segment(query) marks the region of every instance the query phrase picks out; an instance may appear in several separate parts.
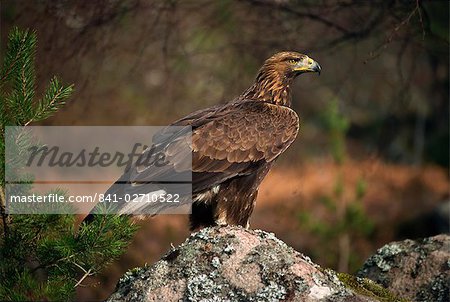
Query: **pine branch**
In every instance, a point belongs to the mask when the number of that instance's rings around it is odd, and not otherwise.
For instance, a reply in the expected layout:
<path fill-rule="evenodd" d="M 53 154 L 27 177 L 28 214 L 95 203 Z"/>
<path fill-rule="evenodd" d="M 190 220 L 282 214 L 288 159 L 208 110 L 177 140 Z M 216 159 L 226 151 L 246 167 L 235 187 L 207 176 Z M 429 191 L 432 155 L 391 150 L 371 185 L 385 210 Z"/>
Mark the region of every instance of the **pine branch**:
<path fill-rule="evenodd" d="M 2 216 L 3 232 L 0 242 L 0 257 L 6 261 L 0 261 L 0 300 L 22 300 L 32 298 L 36 300 L 67 300 L 74 295 L 76 287 L 81 285 L 87 277 L 99 271 L 121 254 L 133 236 L 137 228 L 125 217 L 105 215 L 90 225 L 83 224 L 78 233 L 74 233 L 74 215 L 52 215 L 48 214 L 8 216 L 5 211 L 5 166 L 12 169 L 15 176 L 27 182 L 19 187 L 8 187 L 8 192 L 16 191 L 23 195 L 32 192 L 32 175 L 25 175 L 21 169 L 23 162 L 23 154 L 33 140 L 22 127 L 18 136 L 5 137 L 5 128 L 6 124 L 27 126 L 33 122 L 46 119 L 60 108 L 73 91 L 73 85 L 65 86 L 54 76 L 41 99 L 35 101 L 35 72 L 34 63 L 36 43 L 36 34 L 27 30 L 22 31 L 14 27 L 9 36 L 9 43 L 0 74 L 0 86 L 9 90 L 0 92 L 1 125 L 0 132 L 0 173 L 2 177 L 0 184 L 0 215 Z M 6 144 L 12 148 L 6 163 L 4 158 Z M 36 273 L 43 271 L 47 278 L 43 281 L 36 278 Z"/>
<path fill-rule="evenodd" d="M 35 49 L 36 41 L 36 35 L 34 31 L 30 33 L 29 30 L 22 31 L 17 27 L 13 27 L 8 36 L 8 44 L 1 73 L 0 80 L 0 88 L 5 84 L 7 80 L 11 78 L 15 71 L 17 71 L 20 67 L 20 62 L 23 62 L 23 57 L 27 50 L 28 49 Z"/>
<path fill-rule="evenodd" d="M 35 32 L 31 32 L 28 30 L 22 31 L 14 26 L 9 35 L 9 39 L 4 62 L 1 73 L 0 83 L 0 87 L 6 85 L 13 91 L 7 94 L 1 96 L 4 100 L 2 108 L 2 132 L 6 122 L 11 122 L 18 121 L 19 123 L 25 121 L 30 114 L 35 92 L 35 77 L 34 62 L 36 50 L 36 43 L 37 41 Z"/>
<path fill-rule="evenodd" d="M 73 90 L 73 85 L 68 86 L 66 87 L 62 86 L 55 76 L 51 81 L 49 86 L 46 91 L 43 97 L 38 103 L 33 110 L 33 115 L 24 123 L 24 127 L 28 125 L 32 122 L 42 120 L 48 118 L 62 106 L 65 104 L 65 100 L 72 94 Z"/>
<path fill-rule="evenodd" d="M 20 94 L 21 105 L 29 108 L 32 104 L 35 92 L 35 77 L 34 62 L 36 50 L 36 38 L 35 34 L 32 34 L 29 39 L 26 40 L 25 48 L 22 52 L 20 60 L 20 70 L 15 78 L 15 84 L 13 88 L 15 90 Z"/>
<path fill-rule="evenodd" d="M 10 80 L 12 91 L 11 98 L 13 101 L 8 103 L 15 105 L 9 109 L 16 109 L 15 112 L 11 112 L 15 117 L 18 112 L 23 121 L 30 115 L 35 92 L 35 77 L 34 62 L 36 50 L 36 33 L 27 31 L 22 32 L 16 28 L 14 28 L 11 35 L 6 56 L 4 70 L 6 70 L 5 79 Z"/>
<path fill-rule="evenodd" d="M 0 133 L 0 197 L 0 222 L 3 228 L 0 241 L 0 258 L 5 259 L 0 264 L 0 300 L 28 300 L 33 297 L 37 300 L 60 299 L 66 299 L 74 294 L 73 287 L 76 281 L 77 272 L 65 270 L 59 274 L 49 274 L 45 283 L 37 279 L 35 275 L 31 273 L 33 267 L 41 268 L 41 264 L 46 258 L 38 254 L 37 249 L 43 241 L 48 240 L 59 241 L 73 237 L 74 215 L 7 215 L 5 209 L 6 202 L 5 193 L 5 166 L 21 168 L 21 155 L 26 149 L 31 140 L 25 135 L 19 135 L 16 141 L 7 141 L 14 150 L 8 157 L 9 161 L 5 162 L 5 148 L 6 140 L 5 133 L 6 125 L 27 125 L 33 121 L 41 120 L 48 117 L 62 106 L 73 90 L 73 86 L 64 87 L 56 78 L 52 79 L 42 99 L 35 101 L 35 71 L 36 35 L 34 31 L 27 30 L 23 31 L 15 27 L 9 33 L 8 45 L 0 72 L 0 110 L 0 118 L 1 122 Z M 28 194 L 32 188 L 32 181 L 19 187 L 8 188 L 9 192 L 19 189 L 21 195 Z M 29 177 L 19 170 L 12 172 L 22 179 Z M 78 254 L 72 253 L 73 257 Z M 51 254 L 46 257 L 51 258 Z"/>
<path fill-rule="evenodd" d="M 17 121 L 13 124 L 22 125 L 28 125 L 32 122 L 42 120 L 47 118 L 60 108 L 65 103 L 64 100 L 73 92 L 73 86 L 63 87 L 55 76 L 51 81 L 43 97 L 35 106 L 33 102 L 35 93 L 35 77 L 34 62 L 36 50 L 36 44 L 37 40 L 35 32 L 25 31 L 21 31 L 16 27 L 9 33 L 9 41 L 1 73 L 0 82 L 0 87 L 4 85 L 10 80 L 12 92 L 1 97 L 5 100 L 2 103 L 2 131 L 6 122 Z M 8 117 L 10 114 L 13 118 Z"/>

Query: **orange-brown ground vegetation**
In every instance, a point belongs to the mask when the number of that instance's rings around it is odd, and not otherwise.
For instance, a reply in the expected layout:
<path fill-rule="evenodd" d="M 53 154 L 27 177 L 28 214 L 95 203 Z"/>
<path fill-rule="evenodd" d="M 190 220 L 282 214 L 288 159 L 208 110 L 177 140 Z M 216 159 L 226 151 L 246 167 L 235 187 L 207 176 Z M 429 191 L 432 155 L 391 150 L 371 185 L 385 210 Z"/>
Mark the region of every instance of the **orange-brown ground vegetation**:
<path fill-rule="evenodd" d="M 309 230 L 302 228 L 300 212 L 308 212 L 312 219 L 334 219 L 332 213 L 321 205 L 320 198 L 324 196 L 332 196 L 338 174 L 342 175 L 343 190 L 340 202 L 347 202 L 354 199 L 354 192 L 358 181 L 363 179 L 366 185 L 365 193 L 361 202 L 366 216 L 374 225 L 373 232 L 364 238 L 351 238 L 351 253 L 358 256 L 356 264 L 361 265 L 365 258 L 374 253 L 376 249 L 398 237 L 398 227 L 403 223 L 414 219 L 433 210 L 436 206 L 448 199 L 449 189 L 448 171 L 435 166 L 412 167 L 406 165 L 388 164 L 377 159 L 358 161 L 347 161 L 341 166 L 337 166 L 329 159 L 322 159 L 296 165 L 279 164 L 269 174 L 262 185 L 255 210 L 251 220 L 251 228 L 261 229 L 275 233 L 278 237 L 297 250 L 311 256 L 315 262 L 324 265 L 329 263 L 330 253 L 338 252 L 338 248 L 330 247 Z M 189 235 L 186 215 L 165 215 L 146 220 L 125 254 L 108 268 L 99 278 L 87 281 L 95 287 L 81 287 L 77 294 L 80 300 L 88 300 L 105 298 L 112 292 L 119 277 L 130 268 L 155 262 L 173 245 L 178 245 Z M 330 240 L 329 245 L 336 244 Z"/>

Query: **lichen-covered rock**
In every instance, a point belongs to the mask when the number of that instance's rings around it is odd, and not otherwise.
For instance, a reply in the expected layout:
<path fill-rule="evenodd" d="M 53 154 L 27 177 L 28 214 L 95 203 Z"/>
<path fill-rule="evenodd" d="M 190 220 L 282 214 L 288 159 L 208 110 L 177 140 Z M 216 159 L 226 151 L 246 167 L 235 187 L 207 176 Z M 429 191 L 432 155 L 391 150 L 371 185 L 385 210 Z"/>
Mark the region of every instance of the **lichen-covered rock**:
<path fill-rule="evenodd" d="M 340 280 L 340 276 L 330 270 L 324 270 L 314 263 L 307 257 L 297 252 L 278 239 L 273 234 L 261 231 L 252 231 L 239 227 L 206 228 L 192 235 L 180 246 L 173 249 L 154 265 L 132 270 L 124 275 L 119 282 L 116 291 L 108 301 L 233 301 L 355 301 L 399 301 L 375 284 L 367 280 L 360 291 Z M 362 280 L 354 277 L 353 284 Z M 380 290 L 372 291 L 371 286 Z"/>
<path fill-rule="evenodd" d="M 368 259 L 358 274 L 359 276 L 368 278 L 382 285 L 394 293 L 415 301 L 431 301 L 435 302 L 446 301 L 450 301 L 449 293 L 450 291 L 450 235 L 439 235 L 437 236 L 415 241 L 411 240 L 407 240 L 391 243 L 379 249 L 376 254 Z"/>

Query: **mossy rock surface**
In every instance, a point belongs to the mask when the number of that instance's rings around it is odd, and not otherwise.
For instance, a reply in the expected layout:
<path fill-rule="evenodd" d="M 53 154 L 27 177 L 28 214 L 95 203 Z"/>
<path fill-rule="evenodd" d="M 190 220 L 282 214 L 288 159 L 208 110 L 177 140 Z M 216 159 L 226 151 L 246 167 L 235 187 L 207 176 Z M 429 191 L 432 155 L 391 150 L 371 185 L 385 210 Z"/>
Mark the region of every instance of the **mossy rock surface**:
<path fill-rule="evenodd" d="M 409 299 L 413 301 L 421 301 L 446 302 L 450 301 L 450 236 L 446 234 L 442 234 L 436 236 L 418 240 L 406 240 L 397 242 L 393 242 L 382 247 L 372 256 L 366 261 L 362 269 L 359 271 L 358 276 L 368 278 L 378 283 L 398 295 Z"/>
<path fill-rule="evenodd" d="M 258 302 L 271 301 L 401 301 L 394 299 L 390 300 L 380 299 L 378 293 L 372 293 L 369 288 L 365 292 L 359 291 L 340 280 L 339 275 L 330 270 L 326 270 L 315 264 L 307 257 L 293 249 L 270 233 L 257 230 L 253 231 L 231 226 L 225 227 L 206 228 L 192 235 L 180 246 L 171 250 L 159 261 L 153 265 L 132 270 L 125 274 L 119 282 L 116 291 L 107 301 L 253 301 Z"/>

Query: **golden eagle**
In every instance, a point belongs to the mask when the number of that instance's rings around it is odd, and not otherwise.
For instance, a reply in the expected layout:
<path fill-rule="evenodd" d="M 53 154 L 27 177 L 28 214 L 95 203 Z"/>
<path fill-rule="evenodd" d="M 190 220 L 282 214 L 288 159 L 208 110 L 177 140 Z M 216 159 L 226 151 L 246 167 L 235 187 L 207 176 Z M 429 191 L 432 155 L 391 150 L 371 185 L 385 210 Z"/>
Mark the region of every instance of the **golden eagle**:
<path fill-rule="evenodd" d="M 197 111 L 173 123 L 172 126 L 192 126 L 192 213 L 190 217 L 191 229 L 208 226 L 230 224 L 248 227 L 249 218 L 253 210 L 260 183 L 269 171 L 277 157 L 287 149 L 296 138 L 299 128 L 299 117 L 291 108 L 291 85 L 295 77 L 306 72 L 320 72 L 321 68 L 319 64 L 307 56 L 296 52 L 280 52 L 267 59 L 259 71 L 254 84 L 231 102 Z M 134 166 L 126 173 L 105 194 L 124 194 L 126 188 L 123 183 L 128 183 L 130 187 L 137 183 L 144 183 L 139 189 L 141 193 L 146 182 L 152 175 L 152 167 L 143 167 Z M 86 220 L 93 218 L 92 213 Z"/>

